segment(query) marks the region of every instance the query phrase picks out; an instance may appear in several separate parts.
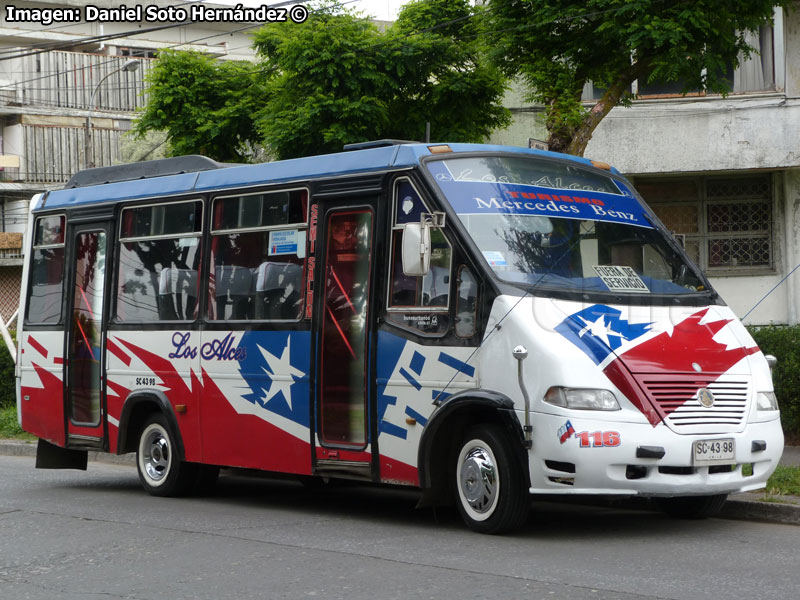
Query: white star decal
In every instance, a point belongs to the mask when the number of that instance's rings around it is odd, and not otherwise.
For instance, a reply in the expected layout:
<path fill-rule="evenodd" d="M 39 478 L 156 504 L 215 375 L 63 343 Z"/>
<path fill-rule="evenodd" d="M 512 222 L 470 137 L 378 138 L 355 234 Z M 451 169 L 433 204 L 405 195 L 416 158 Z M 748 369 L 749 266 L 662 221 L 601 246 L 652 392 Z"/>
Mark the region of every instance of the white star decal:
<path fill-rule="evenodd" d="M 610 326 L 605 324 L 605 320 L 602 314 L 597 320 L 591 323 L 584 320 L 584 323 L 588 323 L 579 333 L 579 337 L 583 337 L 584 334 L 588 332 L 602 340 L 606 345 L 610 347 L 609 335 L 613 335 L 619 338 L 625 337 L 619 333 L 614 331 Z"/>
<path fill-rule="evenodd" d="M 287 344 L 279 358 L 260 346 L 258 347 L 268 365 L 269 369 L 265 368 L 263 370 L 270 375 L 271 379 L 267 397 L 264 402 L 264 406 L 281 391 L 290 409 L 292 409 L 292 405 L 290 389 L 295 382 L 295 377 L 302 377 L 306 373 L 290 365 L 290 349 L 291 335 L 287 340 Z"/>

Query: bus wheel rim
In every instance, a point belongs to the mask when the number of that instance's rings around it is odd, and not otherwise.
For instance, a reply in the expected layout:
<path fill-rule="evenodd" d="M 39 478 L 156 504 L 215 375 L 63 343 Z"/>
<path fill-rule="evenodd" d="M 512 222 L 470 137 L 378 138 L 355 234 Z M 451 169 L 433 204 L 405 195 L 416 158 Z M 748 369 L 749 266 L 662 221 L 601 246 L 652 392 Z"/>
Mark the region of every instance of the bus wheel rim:
<path fill-rule="evenodd" d="M 491 454 L 485 447 L 473 447 L 466 455 L 460 467 L 459 484 L 463 497 L 472 509 L 479 514 L 485 514 L 493 509 L 498 490 L 497 470 Z"/>
<path fill-rule="evenodd" d="M 144 469 L 148 477 L 155 482 L 160 482 L 167 474 L 169 470 L 171 455 L 168 439 L 157 428 L 148 433 L 144 443 L 145 453 L 143 463 Z"/>

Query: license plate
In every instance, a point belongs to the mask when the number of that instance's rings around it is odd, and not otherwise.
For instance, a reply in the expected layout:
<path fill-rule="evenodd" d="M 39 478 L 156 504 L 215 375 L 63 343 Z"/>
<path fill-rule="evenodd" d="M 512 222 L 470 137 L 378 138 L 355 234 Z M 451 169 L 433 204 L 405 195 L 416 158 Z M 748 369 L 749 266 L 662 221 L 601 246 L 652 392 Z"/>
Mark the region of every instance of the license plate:
<path fill-rule="evenodd" d="M 695 465 L 724 464 L 730 464 L 735 463 L 735 441 L 732 439 L 718 439 L 714 440 L 698 440 L 693 443 L 693 459 Z"/>

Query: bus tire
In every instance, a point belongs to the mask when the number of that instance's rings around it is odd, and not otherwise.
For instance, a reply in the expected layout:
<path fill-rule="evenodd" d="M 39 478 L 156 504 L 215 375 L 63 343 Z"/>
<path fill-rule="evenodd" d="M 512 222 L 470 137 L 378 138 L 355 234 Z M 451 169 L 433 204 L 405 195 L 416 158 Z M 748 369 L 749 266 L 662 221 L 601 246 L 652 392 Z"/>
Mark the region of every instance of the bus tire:
<path fill-rule="evenodd" d="M 673 497 L 653 498 L 654 502 L 657 508 L 669 516 L 674 518 L 689 519 L 699 519 L 716 516 L 721 509 L 727 498 L 727 494 L 721 494 L 719 495 Z"/>
<path fill-rule="evenodd" d="M 514 459 L 513 451 L 507 436 L 499 426 L 492 424 L 484 424 L 470 428 L 463 438 L 454 462 L 454 479 L 458 509 L 466 525 L 476 532 L 491 534 L 504 533 L 521 527 L 525 522 L 529 513 L 530 500 L 519 465 Z"/>
<path fill-rule="evenodd" d="M 144 488 L 152 496 L 179 496 L 188 493 L 197 480 L 197 470 L 195 465 L 180 460 L 176 452 L 177 445 L 170 431 L 166 418 L 161 413 L 154 413 L 145 422 L 139 436 L 136 455 L 137 468 L 140 480 Z"/>

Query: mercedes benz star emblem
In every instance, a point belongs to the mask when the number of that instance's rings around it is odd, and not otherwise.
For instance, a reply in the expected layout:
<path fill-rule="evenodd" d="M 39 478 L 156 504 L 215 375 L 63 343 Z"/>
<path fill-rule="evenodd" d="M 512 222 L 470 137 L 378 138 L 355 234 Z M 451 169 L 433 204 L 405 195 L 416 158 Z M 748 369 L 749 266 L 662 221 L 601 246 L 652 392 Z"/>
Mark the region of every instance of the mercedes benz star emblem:
<path fill-rule="evenodd" d="M 702 388 L 698 390 L 697 395 L 698 400 L 703 407 L 709 408 L 713 406 L 715 401 L 715 398 L 712 392 L 707 388 Z"/>

